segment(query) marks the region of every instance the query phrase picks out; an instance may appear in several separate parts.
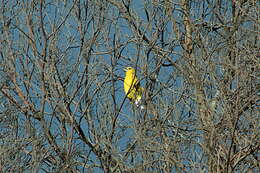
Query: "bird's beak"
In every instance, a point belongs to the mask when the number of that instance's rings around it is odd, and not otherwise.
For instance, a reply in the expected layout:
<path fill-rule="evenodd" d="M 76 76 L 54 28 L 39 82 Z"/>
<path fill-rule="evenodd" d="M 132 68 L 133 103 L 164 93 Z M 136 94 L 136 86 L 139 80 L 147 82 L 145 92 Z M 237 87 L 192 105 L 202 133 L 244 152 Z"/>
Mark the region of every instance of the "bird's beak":
<path fill-rule="evenodd" d="M 127 70 L 127 68 L 122 69 L 126 72 Z"/>

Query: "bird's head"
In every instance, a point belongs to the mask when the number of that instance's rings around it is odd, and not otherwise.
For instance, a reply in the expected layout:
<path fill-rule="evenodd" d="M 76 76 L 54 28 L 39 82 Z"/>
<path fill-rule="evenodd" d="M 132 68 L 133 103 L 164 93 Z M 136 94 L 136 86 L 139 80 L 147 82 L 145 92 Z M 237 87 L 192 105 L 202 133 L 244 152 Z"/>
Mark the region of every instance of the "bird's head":
<path fill-rule="evenodd" d="M 133 74 L 134 75 L 135 73 L 135 69 L 131 67 L 127 67 L 123 70 L 126 72 L 126 76 L 128 74 Z"/>

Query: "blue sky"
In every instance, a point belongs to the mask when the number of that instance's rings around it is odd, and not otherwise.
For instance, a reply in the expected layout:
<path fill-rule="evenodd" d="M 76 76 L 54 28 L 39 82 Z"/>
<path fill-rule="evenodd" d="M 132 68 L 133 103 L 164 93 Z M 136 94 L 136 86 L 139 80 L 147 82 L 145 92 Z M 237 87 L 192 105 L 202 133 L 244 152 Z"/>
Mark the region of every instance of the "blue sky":
<path fill-rule="evenodd" d="M 65 108 L 65 104 L 70 103 L 70 109 L 75 119 L 81 126 L 86 136 L 94 143 L 99 143 L 98 139 L 108 142 L 100 144 L 101 149 L 105 149 L 110 145 L 108 138 L 111 134 L 113 118 L 117 117 L 115 134 L 111 148 L 119 153 L 114 154 L 120 159 L 128 145 L 139 138 L 145 113 L 133 106 L 125 96 L 123 89 L 124 68 L 128 66 L 137 67 L 137 74 L 143 87 L 152 87 L 151 80 L 156 79 L 152 91 L 153 103 L 161 115 L 160 120 L 165 121 L 188 130 L 196 130 L 196 137 L 190 139 L 192 144 L 179 143 L 183 156 L 188 159 L 182 159 L 185 165 L 193 163 L 202 164 L 205 158 L 202 154 L 202 148 L 193 142 L 202 143 L 202 131 L 196 129 L 198 121 L 194 99 L 194 88 L 190 88 L 190 83 L 184 75 L 173 66 L 162 66 L 157 74 L 156 69 L 158 64 L 169 64 L 165 57 L 161 57 L 154 51 L 150 51 L 151 47 L 137 34 L 116 8 L 104 3 L 102 8 L 110 8 L 102 14 L 98 2 L 88 1 L 80 1 L 82 8 L 84 3 L 88 2 L 91 7 L 81 10 L 81 25 L 77 18 L 77 2 L 72 9 L 73 1 L 55 3 L 49 0 L 45 2 L 43 21 L 48 38 L 47 56 L 43 58 L 41 54 L 44 48 L 43 34 L 39 22 L 40 18 L 39 7 L 33 10 L 30 6 L 21 10 L 22 3 L 12 7 L 12 2 L 8 2 L 6 6 L 11 7 L 4 17 L 6 21 L 13 18 L 10 30 L 11 46 L 6 41 L 2 43 L 3 55 L 10 58 L 11 49 L 15 54 L 14 64 L 17 75 L 17 84 L 32 104 L 33 102 L 37 111 L 44 107 L 44 116 L 50 130 L 56 138 L 59 146 L 64 149 L 69 149 L 66 143 L 71 133 L 74 137 L 72 150 L 79 153 L 77 159 L 82 162 L 80 154 L 89 152 L 90 148 L 79 139 L 77 134 L 68 122 L 66 129 L 67 135 L 62 130 L 61 121 L 56 118 L 64 116 L 60 107 Z M 183 50 L 176 34 L 171 19 L 176 20 L 176 24 L 183 34 L 183 17 L 177 0 L 172 6 L 174 13 L 170 14 L 172 18 L 167 17 L 166 7 L 162 2 L 157 4 L 147 5 L 148 1 L 133 0 L 130 5 L 131 14 L 135 17 L 134 23 L 151 41 L 160 27 L 164 28 L 164 35 L 159 35 L 154 44 L 169 52 L 167 56 L 180 65 L 187 64 L 183 56 Z M 191 17 L 194 24 L 200 24 L 204 22 L 215 25 L 217 20 L 213 14 L 214 10 L 228 10 L 223 19 L 228 27 L 231 16 L 231 1 L 221 1 L 223 9 L 213 9 L 207 4 L 202 5 L 195 1 L 191 5 Z M 200 50 L 196 48 L 195 55 L 201 68 L 205 66 L 205 73 L 200 75 L 208 82 L 204 89 L 209 100 L 213 97 L 219 84 L 214 81 L 214 77 L 223 77 L 223 69 L 222 65 L 216 65 L 216 69 L 207 68 L 209 64 L 203 61 L 204 56 Z M 215 50 L 226 46 L 222 43 L 222 38 L 214 32 L 204 32 L 200 31 L 210 53 L 209 57 L 219 64 L 223 61 Z M 16 117 L 21 126 L 18 134 L 22 137 L 26 137 L 31 129 L 39 136 L 44 136 L 42 125 L 39 121 L 32 119 L 28 120 L 24 114 L 17 112 Z M 31 14 L 38 54 L 35 55 L 31 46 L 28 41 L 29 31 L 26 22 L 26 14 Z M 52 97 L 42 106 L 44 94 L 41 89 L 43 85 L 50 89 Z M 168 129 L 168 134 L 173 141 L 180 138 L 174 130 Z M 6 79 L 5 84 L 11 81 L 5 74 L 5 66 L 1 66 L 0 76 Z M 10 93 L 22 106 L 23 102 L 16 92 Z M 42 81 L 42 67 L 45 60 L 45 82 Z M 146 16 L 146 12 L 156 16 L 149 22 Z M 79 30 L 86 31 L 83 39 L 85 44 L 81 46 L 82 36 Z M 6 102 L 1 102 L 0 110 L 4 112 Z M 91 45 L 92 50 L 87 64 L 88 49 Z M 95 33 L 99 33 L 93 45 L 91 43 Z M 143 157 L 137 152 L 137 161 L 142 161 Z M 94 153 L 89 157 L 99 163 Z M 0 38 L 6 40 L 7 36 L 3 34 Z M 114 50 L 115 45 L 122 45 L 118 49 Z M 148 118 L 156 116 L 149 112 Z M 125 163 L 131 165 L 130 157 Z M 65 95 L 61 85 L 60 80 L 65 88 Z M 3 22 L 0 22 L 0 28 L 3 29 Z M 50 146 L 45 140 L 44 146 Z M 238 81 L 233 82 L 235 88 Z M 95 168 L 97 172 L 103 172 L 99 169 Z M 167 112 L 173 107 L 172 113 Z M 27 150 L 32 150 L 31 144 Z M 13 14 L 11 9 L 19 15 Z M 34 128 L 30 129 L 30 122 Z M 108 112 L 112 107 L 113 112 Z M 154 140 L 159 143 L 160 139 Z M 193 43 L 197 46 L 200 43 Z M 168 22 L 163 22 L 164 18 Z M 91 99 L 92 104 L 88 104 Z M 159 152 L 156 156 L 160 156 Z"/>

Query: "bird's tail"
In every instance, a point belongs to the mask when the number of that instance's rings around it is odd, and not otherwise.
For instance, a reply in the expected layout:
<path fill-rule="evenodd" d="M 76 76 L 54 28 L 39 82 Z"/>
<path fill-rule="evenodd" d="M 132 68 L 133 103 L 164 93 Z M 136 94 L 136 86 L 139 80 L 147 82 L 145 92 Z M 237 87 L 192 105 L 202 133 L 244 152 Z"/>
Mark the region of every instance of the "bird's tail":
<path fill-rule="evenodd" d="M 143 103 L 145 103 L 143 95 L 144 93 L 144 88 L 140 87 L 137 92 L 138 97 L 136 99 L 134 103 L 136 106 L 142 110 L 145 108 L 145 104 Z"/>
<path fill-rule="evenodd" d="M 145 108 L 143 102 L 143 101 L 144 100 L 140 99 L 135 101 L 135 105 L 142 110 Z"/>

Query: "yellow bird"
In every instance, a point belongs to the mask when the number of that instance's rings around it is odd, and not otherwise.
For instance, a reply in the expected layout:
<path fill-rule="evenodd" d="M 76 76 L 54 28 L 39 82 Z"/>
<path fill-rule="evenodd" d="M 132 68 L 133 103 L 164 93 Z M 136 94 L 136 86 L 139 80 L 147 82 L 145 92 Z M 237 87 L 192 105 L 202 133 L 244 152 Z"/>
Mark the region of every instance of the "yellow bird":
<path fill-rule="evenodd" d="M 125 73 L 124 85 L 124 89 L 125 93 L 131 102 L 134 102 L 138 107 L 141 100 L 143 91 L 144 91 L 144 88 L 141 87 L 136 74 L 136 70 L 135 69 L 131 67 L 128 67 L 124 69 Z"/>

